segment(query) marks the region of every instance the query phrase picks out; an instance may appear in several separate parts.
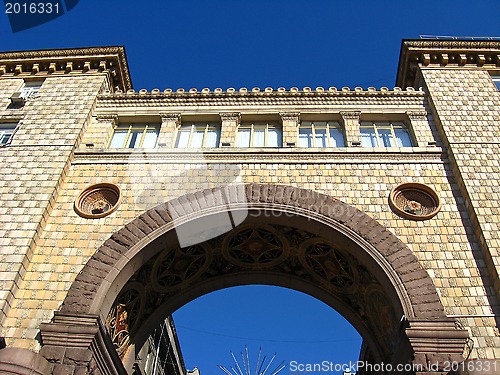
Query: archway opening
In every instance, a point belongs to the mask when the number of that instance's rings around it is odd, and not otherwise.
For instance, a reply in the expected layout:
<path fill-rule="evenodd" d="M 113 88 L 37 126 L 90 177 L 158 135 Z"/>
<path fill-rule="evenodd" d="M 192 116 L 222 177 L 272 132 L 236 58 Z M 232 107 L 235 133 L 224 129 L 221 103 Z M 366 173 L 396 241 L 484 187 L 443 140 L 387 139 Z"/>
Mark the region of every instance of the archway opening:
<path fill-rule="evenodd" d="M 331 364 L 335 367 L 356 363 L 359 358 L 362 342 L 362 338 L 353 326 L 341 315 L 323 302 L 307 294 L 286 288 L 262 285 L 251 285 L 227 288 L 199 297 L 174 312 L 173 317 L 186 369 L 191 370 L 198 367 L 200 374 L 224 374 L 216 365 L 221 365 L 226 367 L 235 366 L 229 352 L 234 352 L 238 359 L 248 346 L 251 366 L 254 370 L 259 350 L 262 347 L 262 354 L 271 357 L 276 353 L 275 361 L 269 368 L 269 374 L 284 360 L 284 373 L 298 373 L 309 364 Z"/>
<path fill-rule="evenodd" d="M 149 243 L 138 256 L 142 264 L 132 275 L 128 271 L 127 282 L 119 293 L 107 318 L 107 327 L 117 346 L 121 358 L 128 367 L 150 336 L 165 319 L 179 308 L 200 297 L 225 288 L 255 284 L 278 286 L 302 292 L 323 302 L 343 315 L 363 337 L 366 350 L 362 355 L 362 359 L 377 363 L 398 360 L 402 351 L 408 357 L 408 345 L 404 338 L 404 325 L 401 319 L 405 313 L 398 294 L 390 278 L 370 254 L 364 250 L 360 244 L 342 232 L 304 217 L 276 215 L 249 215 L 243 223 L 226 232 L 192 245 L 182 246 L 172 237 L 172 231 Z M 123 318 L 127 318 L 127 333 L 122 340 L 116 323 Z M 200 228 L 196 221 L 190 221 L 192 228 Z M 146 261 L 143 254 L 153 254 Z M 129 265 L 134 265 L 136 261 L 132 259 Z"/>
<path fill-rule="evenodd" d="M 428 353 L 447 353 L 454 355 L 462 350 L 466 333 L 456 329 L 452 320 L 446 318 L 434 284 L 409 248 L 372 218 L 356 209 L 330 197 L 307 190 L 280 186 L 249 184 L 241 188 L 229 186 L 222 191 L 209 189 L 179 198 L 148 211 L 117 232 L 101 246 L 76 279 L 53 323 L 44 327 L 42 335 L 58 343 L 60 330 L 68 321 L 79 330 L 78 322 L 100 321 L 99 335 L 117 339 L 117 330 L 106 323 L 125 318 L 127 333 L 122 340 L 96 342 L 95 357 L 106 361 L 105 367 L 121 366 L 116 362 L 121 351 L 109 350 L 112 344 L 134 355 L 163 320 L 179 308 L 201 296 L 229 287 L 254 284 L 274 285 L 300 291 L 319 299 L 346 317 L 364 338 L 363 357 L 373 363 L 411 362 L 426 363 Z M 443 349 L 440 338 L 449 336 L 451 331 L 454 340 Z M 43 351 L 49 353 L 52 347 L 44 344 Z"/>

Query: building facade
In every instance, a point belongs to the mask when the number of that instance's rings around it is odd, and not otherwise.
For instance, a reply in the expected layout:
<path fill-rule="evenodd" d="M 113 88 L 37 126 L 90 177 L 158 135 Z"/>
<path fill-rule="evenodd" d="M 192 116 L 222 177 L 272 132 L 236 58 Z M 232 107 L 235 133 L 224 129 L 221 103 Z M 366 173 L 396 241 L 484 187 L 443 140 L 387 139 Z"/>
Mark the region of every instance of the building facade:
<path fill-rule="evenodd" d="M 140 350 L 167 315 L 194 298 L 224 287 L 257 283 L 289 287 L 317 297 L 343 314 L 364 337 L 361 359 L 371 364 L 414 365 L 396 373 L 446 374 L 458 367 L 461 373 L 496 373 L 500 370 L 499 303 L 500 281 L 499 196 L 500 93 L 495 83 L 500 75 L 500 42 L 467 40 L 407 40 L 402 43 L 396 88 L 328 88 L 177 90 L 133 91 L 123 47 L 13 52 L 0 53 L 0 162 L 2 166 L 0 218 L 0 324 L 6 347 L 0 350 L 0 372 L 51 374 L 130 374 Z"/>

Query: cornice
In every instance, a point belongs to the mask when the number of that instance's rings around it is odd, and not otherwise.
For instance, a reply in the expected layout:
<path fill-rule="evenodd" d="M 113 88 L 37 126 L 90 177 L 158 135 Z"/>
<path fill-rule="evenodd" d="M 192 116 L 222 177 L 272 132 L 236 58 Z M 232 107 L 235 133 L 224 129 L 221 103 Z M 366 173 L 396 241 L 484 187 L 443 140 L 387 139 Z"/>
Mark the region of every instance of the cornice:
<path fill-rule="evenodd" d="M 298 163 L 321 164 L 327 163 L 346 164 L 384 163 L 395 164 L 422 163 L 441 163 L 447 161 L 445 152 L 440 148 L 422 148 L 418 151 L 403 151 L 387 152 L 345 149 L 337 152 L 325 151 L 298 150 L 294 151 L 283 149 L 273 152 L 261 151 L 257 152 L 239 151 L 219 152 L 213 151 L 197 152 L 181 151 L 177 149 L 163 150 L 155 150 L 151 152 L 95 150 L 91 151 L 75 151 L 75 158 L 72 164 L 123 164 L 144 163 L 145 158 L 149 162 L 161 164 L 195 163 L 220 164 L 273 163 L 294 164 Z"/>
<path fill-rule="evenodd" d="M 106 93 L 98 96 L 98 107 L 127 107 L 131 106 L 138 107 L 207 106 L 233 107 L 239 105 L 246 106 L 257 105 L 279 105 L 283 106 L 290 105 L 294 106 L 309 105 L 319 106 L 374 105 L 380 104 L 402 106 L 420 105 L 427 93 L 410 87 L 406 91 L 398 88 L 391 90 L 360 90 L 356 91 L 346 90 L 338 91 L 330 90 L 322 92 L 292 91 L 281 92 L 277 91 L 269 92 L 256 91 L 248 92 L 215 91 L 211 92 L 191 92 L 181 91 L 173 92 L 167 89 L 163 92 L 156 90 L 150 92 Z"/>
<path fill-rule="evenodd" d="M 403 40 L 401 48 L 396 84 L 400 87 L 406 88 L 415 86 L 417 67 L 474 68 L 500 69 L 500 41 L 496 40 Z"/>
<path fill-rule="evenodd" d="M 353 89 L 348 87 L 344 87 L 340 90 L 335 87 L 331 87 L 327 89 L 320 87 L 313 89 L 309 87 L 305 87 L 301 89 L 293 87 L 288 90 L 282 87 L 276 90 L 269 87 L 262 90 L 256 87 L 251 90 L 244 88 L 237 90 L 230 88 L 223 90 L 219 88 L 212 90 L 205 88 L 199 91 L 195 88 L 187 90 L 180 88 L 175 91 L 169 88 L 162 91 L 158 89 L 154 89 L 150 91 L 143 89 L 137 91 L 130 89 L 125 92 L 118 90 L 115 92 L 105 92 L 98 97 L 105 99 L 116 98 L 121 98 L 140 97 L 145 98 L 156 97 L 313 97 L 364 96 L 376 96 L 418 96 L 423 95 L 423 91 L 409 87 L 404 90 L 399 87 L 395 87 L 391 90 L 386 87 L 381 87 L 378 91 L 375 87 L 370 87 L 365 90 L 359 86 Z"/>
<path fill-rule="evenodd" d="M 126 91 L 132 88 L 128 65 L 124 47 L 118 46 L 110 46 L 108 47 L 98 47 L 67 49 L 59 49 L 4 52 L 0 53 L 0 75 L 9 75 L 22 77 L 31 76 L 41 76 L 55 74 L 66 74 L 71 72 L 92 73 L 109 72 L 110 79 L 115 90 Z"/>

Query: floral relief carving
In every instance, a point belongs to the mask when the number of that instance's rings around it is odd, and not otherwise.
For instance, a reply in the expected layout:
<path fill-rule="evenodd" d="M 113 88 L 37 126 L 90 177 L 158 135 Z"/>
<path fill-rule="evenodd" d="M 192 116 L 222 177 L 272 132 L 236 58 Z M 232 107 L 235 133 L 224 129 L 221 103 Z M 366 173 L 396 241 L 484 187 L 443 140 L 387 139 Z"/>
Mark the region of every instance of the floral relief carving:
<path fill-rule="evenodd" d="M 269 226 L 262 226 L 258 227 L 250 226 L 243 226 L 237 228 L 227 235 L 223 243 L 222 248 L 222 252 L 224 256 L 229 262 L 234 263 L 242 267 L 259 268 L 274 266 L 284 260 L 288 254 L 288 247 L 286 239 L 273 228 Z"/>
<path fill-rule="evenodd" d="M 140 325 L 136 322 L 143 321 L 159 307 L 186 289 L 211 280 L 248 271 L 272 273 L 300 279 L 317 286 L 340 301 L 365 322 L 367 329 L 380 337 L 380 346 L 387 353 L 392 352 L 393 332 L 387 328 L 395 324 L 395 313 L 389 298 L 375 276 L 352 255 L 321 237 L 300 228 L 278 225 L 254 223 L 239 225 L 228 233 L 201 243 L 184 248 L 174 247 L 165 249 L 153 257 L 134 274 L 114 303 L 107 321 L 108 330 L 118 350 L 123 351 L 128 342 L 133 342 L 134 333 Z M 374 299 L 387 301 L 383 312 L 373 303 Z M 380 316 L 383 322 L 370 321 L 369 316 Z M 377 324 L 385 327 L 383 332 L 377 331 Z M 126 336 L 127 326 L 130 334 Z"/>
<path fill-rule="evenodd" d="M 180 288 L 186 283 L 203 271 L 209 265 L 210 255 L 206 245 L 198 244 L 184 248 L 176 248 L 163 251 L 156 260 L 153 266 L 151 278 L 153 288 L 157 291 L 162 292 L 166 292 Z"/>

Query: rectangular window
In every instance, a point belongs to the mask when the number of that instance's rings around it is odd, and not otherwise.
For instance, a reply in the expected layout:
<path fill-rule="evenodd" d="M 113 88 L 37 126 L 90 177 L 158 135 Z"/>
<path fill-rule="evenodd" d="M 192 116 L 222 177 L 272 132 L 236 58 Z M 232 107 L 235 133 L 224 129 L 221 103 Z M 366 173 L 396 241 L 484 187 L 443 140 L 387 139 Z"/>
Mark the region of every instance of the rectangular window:
<path fill-rule="evenodd" d="M 196 123 L 186 124 L 182 124 L 178 130 L 176 145 L 177 148 L 215 148 L 219 146 L 220 136 L 220 127 L 216 124 L 197 122 Z"/>
<path fill-rule="evenodd" d="M 121 125 L 115 128 L 111 141 L 110 140 L 109 148 L 155 148 L 159 130 L 159 125 L 137 124 L 131 124 L 129 125 Z"/>
<path fill-rule="evenodd" d="M 247 124 L 243 124 L 238 127 L 237 140 L 237 147 L 282 147 L 282 133 L 281 129 L 277 124 L 263 123 L 249 123 Z"/>
<path fill-rule="evenodd" d="M 11 140 L 17 125 L 18 124 L 12 123 L 0 123 L 0 146 L 4 146 L 10 143 Z"/>
<path fill-rule="evenodd" d="M 43 81 L 25 81 L 19 92 L 21 98 L 27 99 L 37 94 L 42 85 Z"/>
<path fill-rule="evenodd" d="M 500 91 L 500 75 L 494 75 L 496 76 L 492 76 L 493 83 L 494 83 L 499 91 Z"/>
<path fill-rule="evenodd" d="M 360 127 L 361 141 L 362 147 L 411 147 L 412 143 L 410 135 L 408 130 L 403 122 L 362 122 Z"/>
<path fill-rule="evenodd" d="M 344 136 L 339 123 L 335 122 L 320 121 L 310 122 L 303 121 L 299 127 L 299 147 L 317 147 L 321 148 L 330 147 L 345 147 Z"/>

